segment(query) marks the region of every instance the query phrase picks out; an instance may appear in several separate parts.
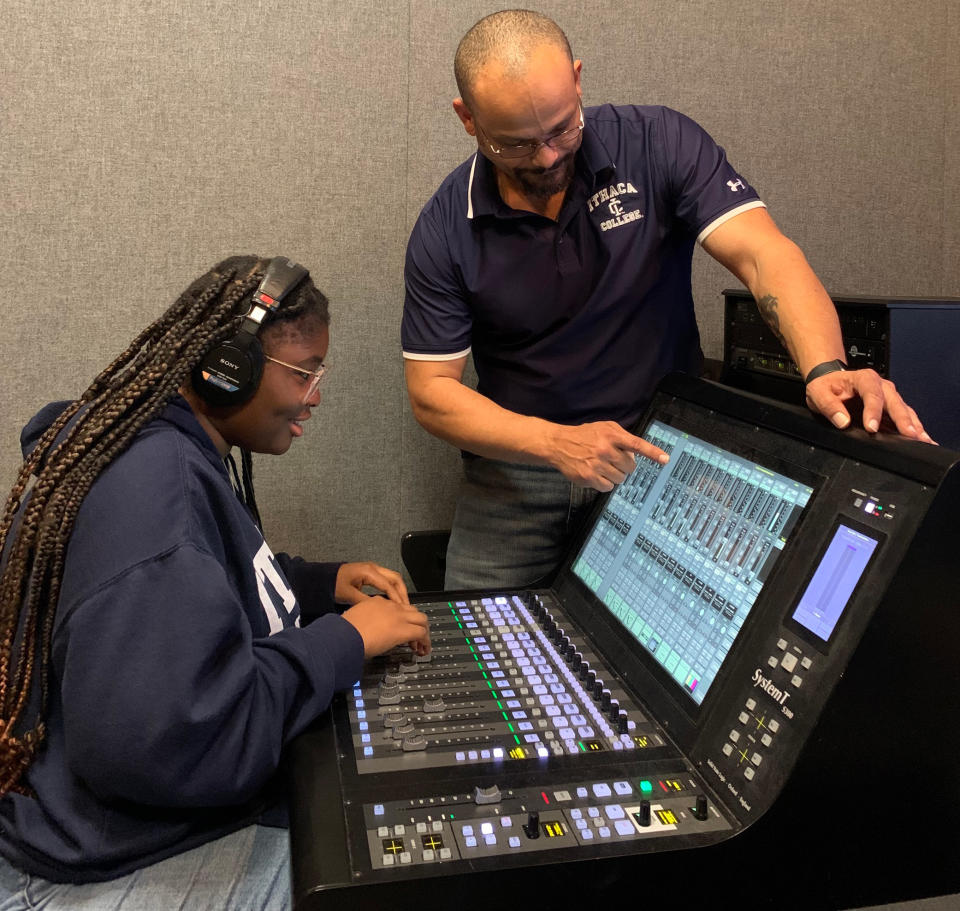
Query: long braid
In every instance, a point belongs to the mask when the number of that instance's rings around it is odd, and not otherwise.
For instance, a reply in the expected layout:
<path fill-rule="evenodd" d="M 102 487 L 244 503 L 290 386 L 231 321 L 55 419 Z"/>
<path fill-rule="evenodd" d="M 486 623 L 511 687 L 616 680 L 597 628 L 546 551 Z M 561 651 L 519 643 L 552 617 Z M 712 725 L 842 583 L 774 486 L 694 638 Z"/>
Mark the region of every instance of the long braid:
<path fill-rule="evenodd" d="M 256 286 L 262 274 L 257 258 L 229 259 L 189 287 L 171 308 L 138 336 L 48 428 L 21 467 L 0 519 L 0 553 L 6 545 L 19 514 L 19 525 L 6 550 L 0 586 L 0 792 L 23 789 L 21 779 L 43 741 L 45 712 L 48 701 L 50 652 L 67 545 L 85 496 L 104 469 L 130 445 L 142 428 L 157 418 L 189 377 L 190 372 L 208 348 L 235 332 L 240 303 Z M 40 686 L 39 709 L 33 719 L 23 717 L 37 674 Z"/>

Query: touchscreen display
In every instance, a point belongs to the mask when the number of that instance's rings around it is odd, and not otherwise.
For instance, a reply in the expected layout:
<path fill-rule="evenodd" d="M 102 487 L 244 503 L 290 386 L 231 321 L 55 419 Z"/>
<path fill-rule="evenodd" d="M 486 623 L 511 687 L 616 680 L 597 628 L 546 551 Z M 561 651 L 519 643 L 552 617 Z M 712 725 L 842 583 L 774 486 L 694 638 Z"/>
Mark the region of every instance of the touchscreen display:
<path fill-rule="evenodd" d="M 616 489 L 573 562 L 572 569 L 640 645 L 654 658 L 696 704 L 702 702 L 760 593 L 769 574 L 814 490 L 811 486 L 668 424 L 653 420 L 643 437 L 669 453 L 671 461 L 665 467 L 641 457 L 632 475 Z"/>

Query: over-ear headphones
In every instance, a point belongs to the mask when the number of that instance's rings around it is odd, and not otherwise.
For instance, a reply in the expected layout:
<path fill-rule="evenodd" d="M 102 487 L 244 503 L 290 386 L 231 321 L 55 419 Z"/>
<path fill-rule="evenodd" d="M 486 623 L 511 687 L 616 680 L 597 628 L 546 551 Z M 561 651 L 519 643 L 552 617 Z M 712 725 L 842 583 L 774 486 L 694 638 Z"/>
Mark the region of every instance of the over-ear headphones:
<path fill-rule="evenodd" d="M 233 338 L 214 347 L 206 353 L 192 371 L 192 384 L 195 391 L 203 400 L 215 406 L 230 406 L 243 404 L 255 394 L 260 382 L 264 365 L 263 349 L 257 335 L 265 316 L 278 308 L 281 302 L 309 276 L 308 270 L 291 260 L 278 257 L 271 260 L 264 276 L 252 299 L 251 305 L 237 333 Z"/>

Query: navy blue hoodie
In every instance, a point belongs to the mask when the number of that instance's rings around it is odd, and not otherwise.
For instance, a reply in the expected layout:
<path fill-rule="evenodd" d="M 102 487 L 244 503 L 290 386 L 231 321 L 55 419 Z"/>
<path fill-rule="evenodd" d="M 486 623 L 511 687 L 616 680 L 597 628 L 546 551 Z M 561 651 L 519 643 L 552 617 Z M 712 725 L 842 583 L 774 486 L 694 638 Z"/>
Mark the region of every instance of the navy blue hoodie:
<path fill-rule="evenodd" d="M 327 708 L 334 692 L 357 681 L 362 670 L 363 642 L 356 629 L 336 613 L 333 597 L 337 564 L 319 564 L 272 553 L 231 486 L 224 463 L 184 399 L 177 398 L 96 481 L 82 505 L 69 543 L 54 630 L 46 740 L 25 779 L 37 797 L 8 794 L 0 800 L 0 852 L 20 869 L 57 881 L 85 882 L 114 878 L 237 829 L 259 818 L 278 801 L 277 771 L 284 746 Z M 23 431 L 25 454 L 64 407 L 61 403 L 45 408 Z M 301 615 L 318 618 L 301 627 Z"/>

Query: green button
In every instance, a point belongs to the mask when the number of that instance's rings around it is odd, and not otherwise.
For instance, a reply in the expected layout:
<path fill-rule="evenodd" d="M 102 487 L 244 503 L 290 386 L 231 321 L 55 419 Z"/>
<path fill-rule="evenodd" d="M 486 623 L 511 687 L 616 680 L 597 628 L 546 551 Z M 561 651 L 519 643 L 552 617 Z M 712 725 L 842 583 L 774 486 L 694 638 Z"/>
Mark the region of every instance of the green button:
<path fill-rule="evenodd" d="M 651 782 L 647 780 L 642 780 L 640 783 L 640 789 L 642 793 L 651 793 L 653 790 L 653 786 Z"/>

